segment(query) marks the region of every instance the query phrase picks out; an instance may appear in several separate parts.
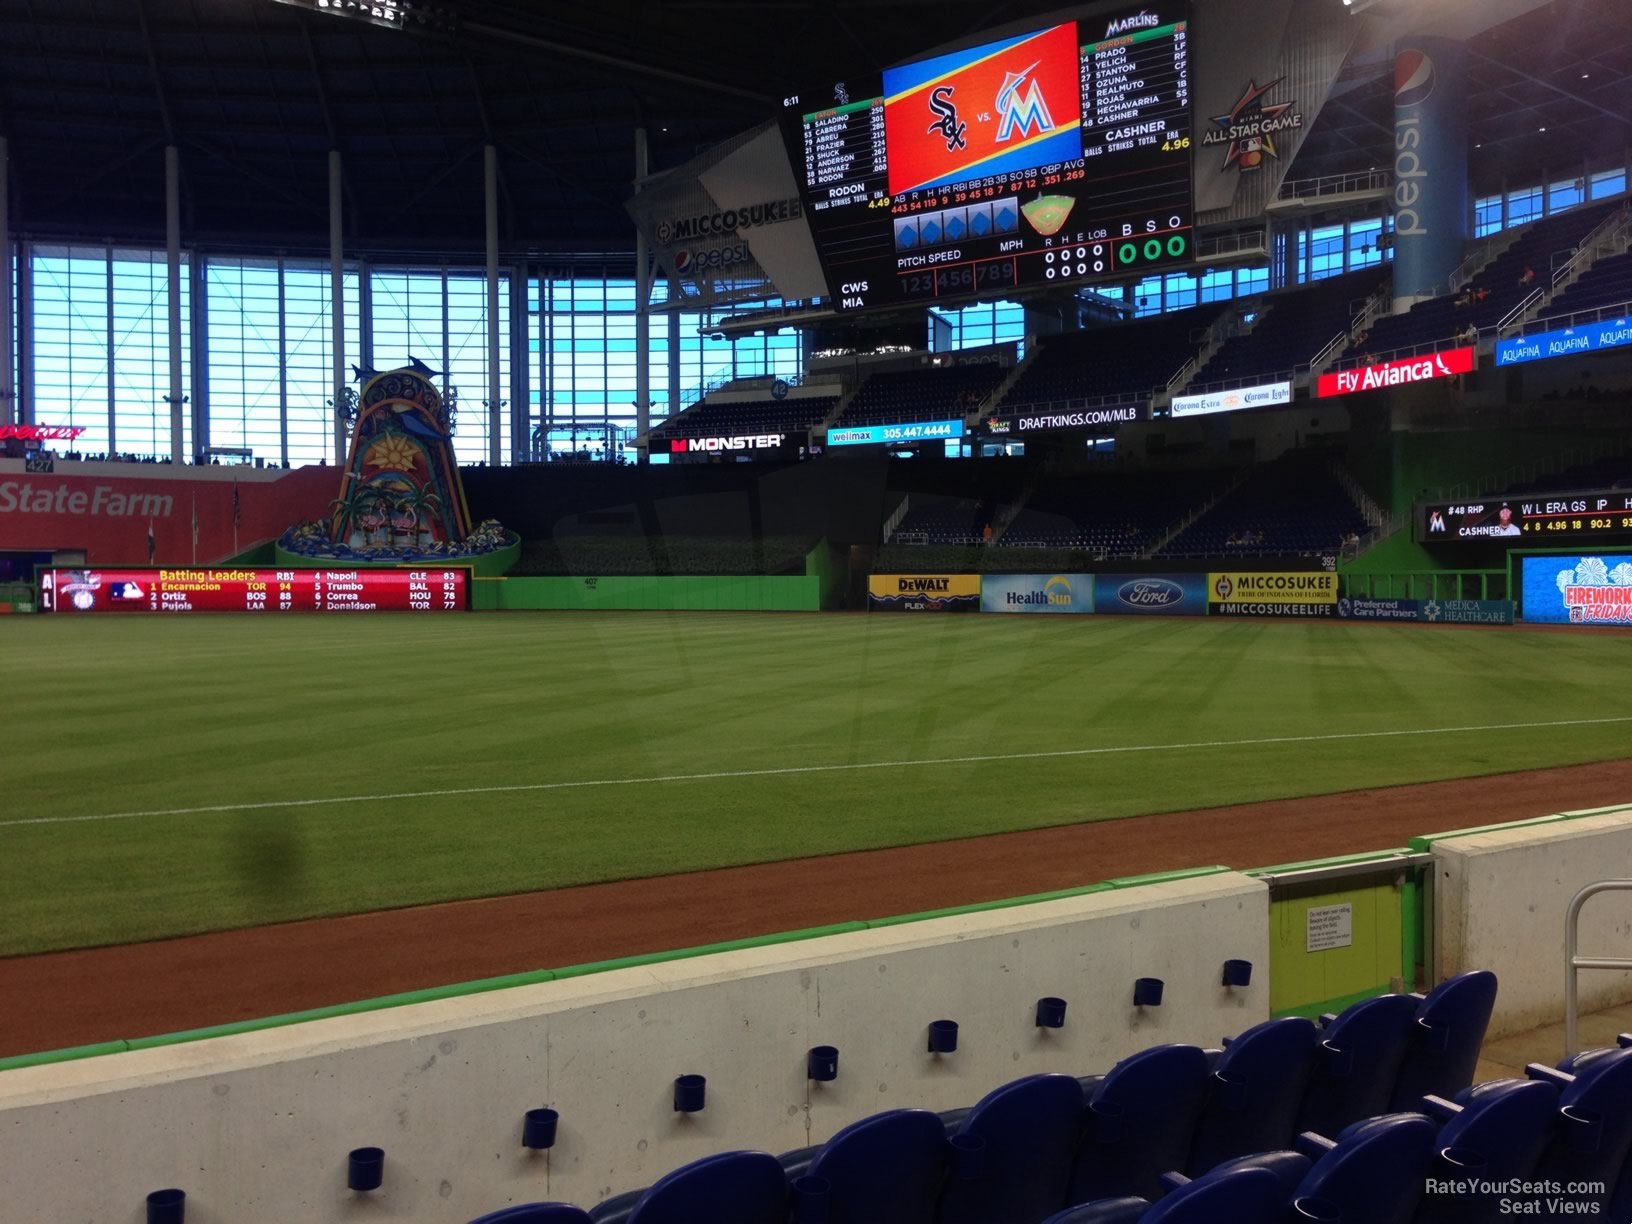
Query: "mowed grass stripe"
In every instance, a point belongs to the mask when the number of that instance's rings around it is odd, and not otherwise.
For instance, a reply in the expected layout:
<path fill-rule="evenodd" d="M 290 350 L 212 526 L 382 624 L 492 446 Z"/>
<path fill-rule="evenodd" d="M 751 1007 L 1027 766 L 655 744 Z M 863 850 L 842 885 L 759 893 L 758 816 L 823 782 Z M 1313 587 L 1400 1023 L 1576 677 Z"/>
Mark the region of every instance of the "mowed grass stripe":
<path fill-rule="evenodd" d="M 552 783 L 802 766 L 1619 716 L 1632 713 L 1620 686 L 1632 645 L 1625 638 L 1283 623 L 1022 617 L 943 618 L 571 614 L 329 620 L 15 618 L 0 629 L 0 670 L 12 683 L 11 745 L 22 761 L 0 819 L 97 814 L 317 796 Z M 0 954 L 111 942 L 303 917 L 1253 800 L 1632 756 L 1626 724 L 1407 739 L 1335 741 L 1196 751 L 1179 760 L 1147 753 L 915 766 L 841 774 L 725 778 L 663 789 L 612 787 L 354 805 L 343 812 L 271 810 L 206 821 L 177 818 L 4 829 L 0 842 Z"/>

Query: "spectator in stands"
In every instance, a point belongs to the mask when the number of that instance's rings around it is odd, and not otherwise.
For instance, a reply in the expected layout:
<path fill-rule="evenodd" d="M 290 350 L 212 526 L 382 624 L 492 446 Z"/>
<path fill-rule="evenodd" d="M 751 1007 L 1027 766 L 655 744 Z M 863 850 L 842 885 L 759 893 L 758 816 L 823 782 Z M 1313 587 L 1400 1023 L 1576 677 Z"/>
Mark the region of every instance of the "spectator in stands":
<path fill-rule="evenodd" d="M 1470 322 L 1456 338 L 1463 344 L 1468 345 L 1473 345 L 1477 343 L 1478 339 L 1478 330 L 1476 326 Z"/>
<path fill-rule="evenodd" d="M 1533 267 L 1527 265 L 1520 276 L 1518 283 L 1521 287 L 1528 287 L 1536 280 L 1536 274 Z"/>
<path fill-rule="evenodd" d="M 989 545 L 992 543 L 994 532 L 992 524 L 988 521 L 984 526 L 982 533 L 983 544 Z"/>

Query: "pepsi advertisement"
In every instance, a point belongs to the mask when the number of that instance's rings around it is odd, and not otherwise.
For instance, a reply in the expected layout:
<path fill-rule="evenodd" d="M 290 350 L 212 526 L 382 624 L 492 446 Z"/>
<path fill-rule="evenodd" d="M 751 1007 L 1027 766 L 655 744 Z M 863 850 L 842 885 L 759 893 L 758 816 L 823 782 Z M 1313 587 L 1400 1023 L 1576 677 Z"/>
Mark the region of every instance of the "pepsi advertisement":
<path fill-rule="evenodd" d="M 1567 554 L 1528 555 L 1521 559 L 1522 618 L 1527 623 L 1577 625 L 1632 626 L 1632 554 L 1571 555 Z"/>
<path fill-rule="evenodd" d="M 1206 616 L 1208 611 L 1208 584 L 1206 574 L 1100 574 L 1095 576 L 1093 604 L 1096 613 L 1102 615 L 1148 616 Z"/>

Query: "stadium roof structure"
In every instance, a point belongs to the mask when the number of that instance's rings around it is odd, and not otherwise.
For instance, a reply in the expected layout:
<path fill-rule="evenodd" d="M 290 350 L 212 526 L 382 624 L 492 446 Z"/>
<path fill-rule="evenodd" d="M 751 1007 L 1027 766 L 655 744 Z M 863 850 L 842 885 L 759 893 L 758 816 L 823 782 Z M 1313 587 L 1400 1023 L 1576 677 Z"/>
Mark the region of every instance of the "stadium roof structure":
<path fill-rule="evenodd" d="M 994 24 L 1059 9 L 1053 0 L 404 0 L 17 0 L 0 0 L 0 134 L 9 140 L 13 230 L 31 236 L 153 243 L 163 238 L 163 146 L 180 148 L 182 226 L 190 244 L 315 251 L 327 244 L 327 150 L 343 152 L 346 244 L 357 251 L 474 254 L 482 245 L 484 144 L 498 148 L 501 235 L 509 251 L 628 254 L 635 236 L 623 206 L 633 187 L 635 127 L 646 127 L 655 172 L 770 118 L 785 88 L 820 75 L 861 74 Z M 1475 185 L 1493 187 L 1506 167 L 1567 168 L 1632 146 L 1632 125 L 1624 101 L 1632 64 L 1632 5 L 1623 0 L 1433 0 L 1439 6 L 1507 17 L 1495 27 L 1471 30 Z M 1292 174 L 1298 178 L 1388 164 L 1392 135 L 1386 46 L 1351 62 L 1339 94 L 1323 113 Z M 1385 21 L 1398 0 L 1371 0 Z"/>

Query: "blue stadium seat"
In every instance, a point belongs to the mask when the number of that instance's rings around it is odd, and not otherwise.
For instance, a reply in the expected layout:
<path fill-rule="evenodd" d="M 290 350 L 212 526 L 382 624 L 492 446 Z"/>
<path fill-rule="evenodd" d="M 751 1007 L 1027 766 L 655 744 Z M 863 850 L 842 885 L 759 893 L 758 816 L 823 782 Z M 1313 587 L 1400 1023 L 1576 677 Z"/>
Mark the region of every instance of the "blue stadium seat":
<path fill-rule="evenodd" d="M 1137 1053 L 1119 1062 L 1098 1085 L 1089 1104 L 1084 1139 L 1071 1179 L 1069 1202 L 1083 1203 L 1134 1194 L 1153 1201 L 1163 1194 L 1162 1174 L 1186 1166 L 1195 1125 L 1208 1085 L 1208 1056 L 1199 1046 L 1161 1045 Z"/>
<path fill-rule="evenodd" d="M 534 1203 L 514 1206 L 483 1215 L 469 1224 L 590 1224 L 591 1216 L 578 1207 L 560 1203 Z"/>
<path fill-rule="evenodd" d="M 638 1195 L 623 1195 L 601 1204 L 589 1213 L 594 1224 L 694 1224 L 705 1219 L 712 1224 L 786 1224 L 791 1197 L 790 1186 L 776 1158 L 764 1152 L 738 1151 L 702 1158 L 667 1175 Z"/>
<path fill-rule="evenodd" d="M 1536 1166 L 1537 1180 L 1606 1182 L 1605 1194 L 1581 1199 L 1597 1210 L 1585 1212 L 1585 1218 L 1616 1219 L 1608 1211 L 1611 1194 L 1621 1197 L 1616 1186 L 1632 1152 L 1632 1048 L 1605 1051 L 1597 1057 L 1576 1059 L 1574 1075 L 1534 1063 L 1525 1068 L 1530 1078 L 1554 1084 L 1560 1089 L 1558 1119 L 1549 1143 Z"/>
<path fill-rule="evenodd" d="M 1356 1003 L 1330 1021 L 1323 1031 L 1296 1129 L 1332 1136 L 1353 1122 L 1386 1112 L 1412 1032 L 1419 1001 L 1413 994 L 1384 995 Z"/>
<path fill-rule="evenodd" d="M 1286 1148 L 1291 1143 L 1318 1044 L 1318 1031 L 1310 1019 L 1286 1018 L 1260 1023 L 1229 1042 L 1211 1074 L 1209 1088 L 1184 1170 L 1196 1177 L 1234 1157 Z"/>
<path fill-rule="evenodd" d="M 842 1129 L 823 1146 L 781 1158 L 782 1167 L 790 1179 L 807 1174 L 824 1179 L 827 1184 L 826 1224 L 933 1224 L 947 1175 L 949 1151 L 945 1128 L 937 1115 L 921 1109 L 902 1109 L 867 1117 Z"/>
<path fill-rule="evenodd" d="M 1312 1166 L 1311 1158 L 1301 1153 L 1288 1150 L 1277 1150 L 1242 1156 L 1223 1162 L 1203 1176 L 1210 1177 L 1235 1169 L 1248 1167 L 1266 1169 L 1276 1176 L 1283 1190 L 1282 1202 L 1290 1201 Z M 1192 1179 L 1175 1172 L 1165 1174 L 1162 1180 L 1170 1192 L 1188 1184 Z"/>
<path fill-rule="evenodd" d="M 1506 1078 L 1477 1085 L 1459 1094 L 1456 1103 L 1433 1097 L 1423 1099 L 1424 1110 L 1443 1123 L 1435 1147 L 1435 1156 L 1427 1176 L 1442 1181 L 1500 1181 L 1530 1178 L 1548 1141 L 1558 1103 L 1558 1091 L 1551 1083 Z M 1495 1196 L 1426 1196 L 1419 1209 L 1415 1224 L 1484 1224 L 1502 1219 L 1501 1200 Z"/>
<path fill-rule="evenodd" d="M 1433 1150 L 1436 1128 L 1429 1119 L 1419 1114 L 1392 1114 L 1359 1122 L 1348 1128 L 1334 1141 L 1309 1133 L 1298 1136 L 1298 1149 L 1316 1162 L 1300 1184 L 1292 1201 L 1294 1217 L 1354 1224 L 1410 1224 L 1424 1189 L 1424 1176 Z"/>
<path fill-rule="evenodd" d="M 1069 1208 L 1049 1218 L 1044 1224 L 1138 1224 L 1151 1205 L 1146 1199 L 1136 1196 L 1124 1196 Z"/>
<path fill-rule="evenodd" d="M 1265 1222 L 1277 1220 L 1285 1209 L 1287 1191 L 1274 1171 L 1262 1166 L 1244 1164 L 1217 1170 L 1178 1187 L 1149 1209 L 1140 1220 L 1140 1224 L 1218 1224 L 1222 1221 Z"/>
<path fill-rule="evenodd" d="M 1422 1097 L 1433 1095 L 1449 1099 L 1472 1083 L 1479 1053 L 1498 991 L 1495 974 L 1482 970 L 1460 974 L 1437 985 L 1423 1000 L 1414 1019 L 1415 1032 L 1396 1079 L 1390 1107 L 1395 1110 L 1413 1109 Z"/>
<path fill-rule="evenodd" d="M 1083 1113 L 1082 1091 L 1076 1079 L 1068 1075 L 1046 1074 L 1025 1077 L 992 1091 L 971 1110 L 953 1141 L 978 1148 L 979 1171 L 970 1178 L 964 1169 L 955 1173 L 940 1206 L 939 1224 L 1038 1224 L 1067 1204 L 1066 1193 L 1081 1132 Z"/>

